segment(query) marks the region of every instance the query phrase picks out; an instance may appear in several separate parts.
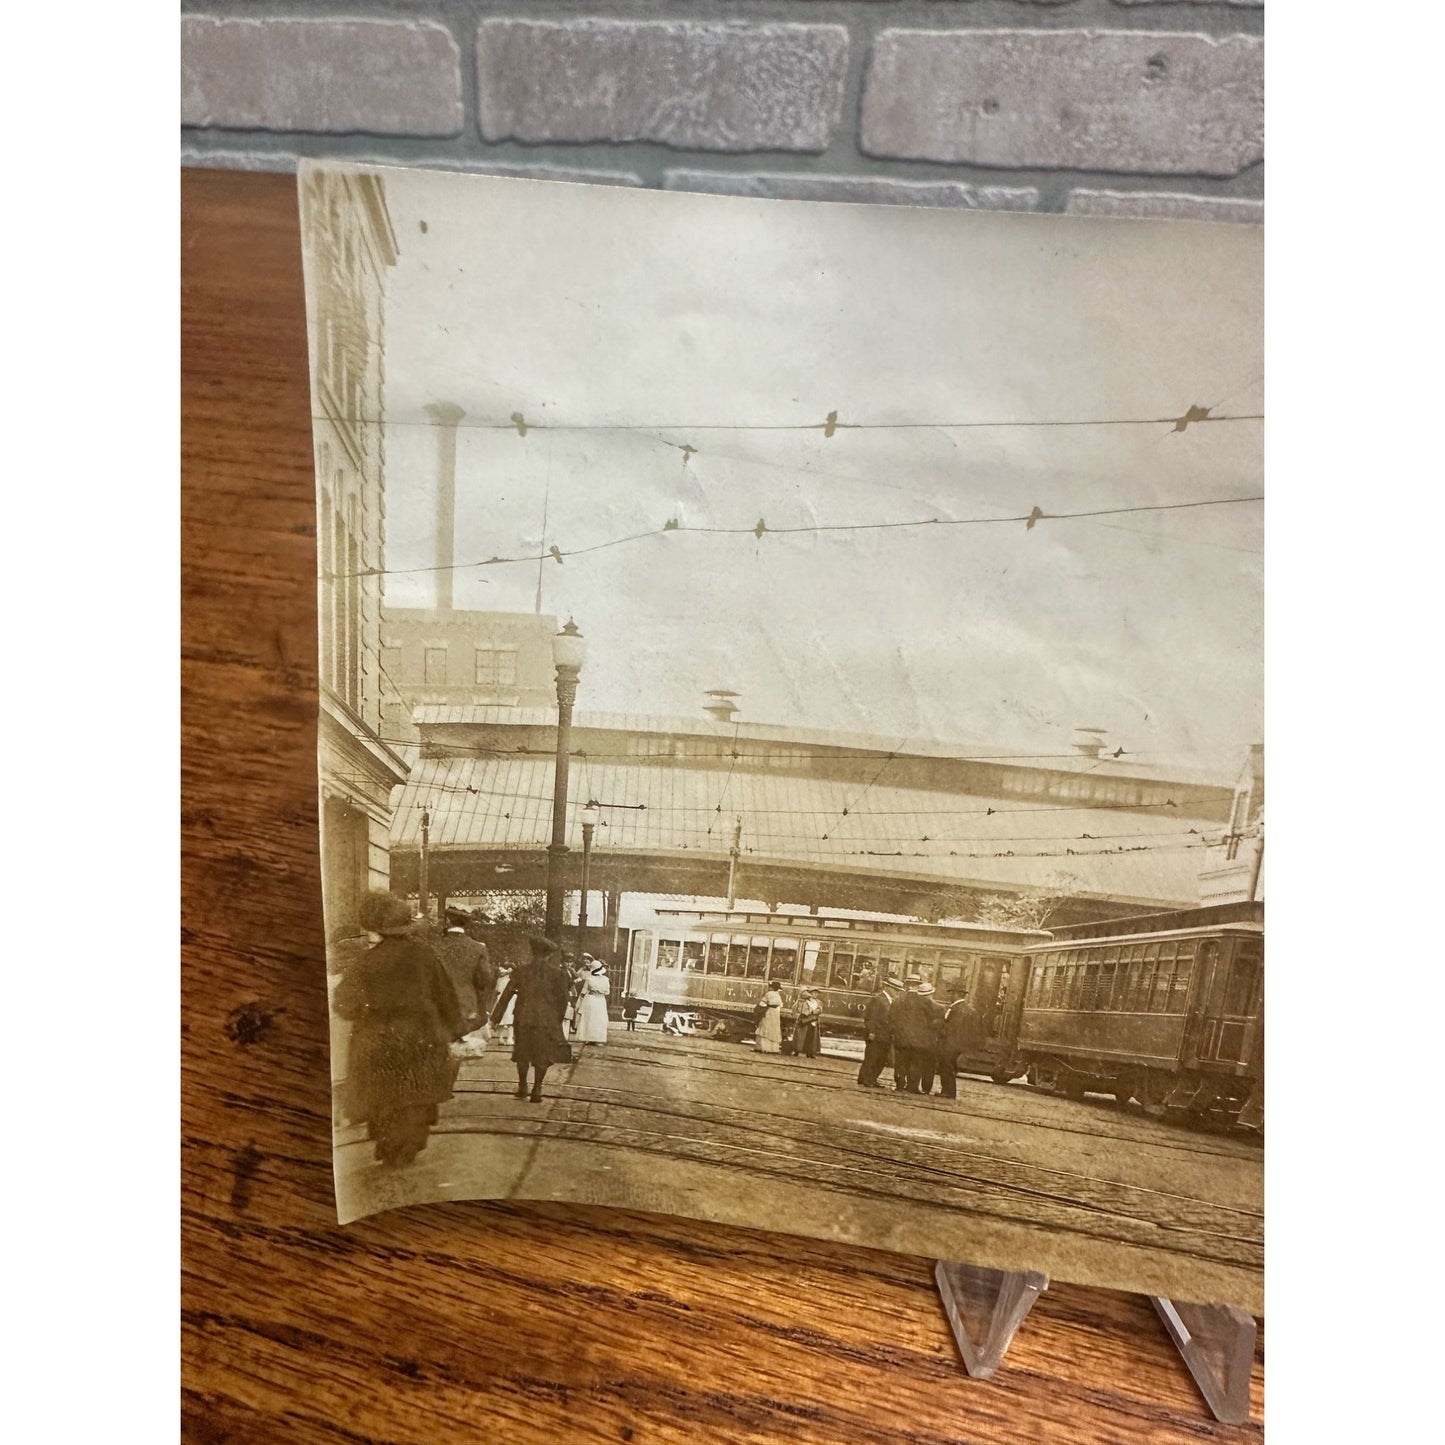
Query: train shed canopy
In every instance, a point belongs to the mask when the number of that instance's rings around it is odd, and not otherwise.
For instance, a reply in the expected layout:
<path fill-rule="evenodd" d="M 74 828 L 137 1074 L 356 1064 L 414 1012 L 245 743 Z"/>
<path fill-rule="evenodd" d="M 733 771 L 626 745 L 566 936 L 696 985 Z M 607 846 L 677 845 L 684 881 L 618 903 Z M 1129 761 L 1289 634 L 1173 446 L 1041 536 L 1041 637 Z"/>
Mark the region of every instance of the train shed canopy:
<path fill-rule="evenodd" d="M 773 902 L 918 911 L 933 900 L 1036 889 L 1069 896 L 1076 920 L 1105 916 L 1114 904 L 1130 910 L 1182 907 L 1196 903 L 1203 848 L 1228 822 L 1233 779 L 1143 763 L 1094 742 L 1067 754 L 1009 754 L 993 749 L 737 722 L 585 713 L 577 716 L 571 735 L 568 844 L 581 850 L 580 810 L 591 799 L 601 805 L 592 854 L 592 888 L 645 893 L 723 895 L 736 830 L 738 895 Z M 416 890 L 423 815 L 428 819 L 429 887 L 455 895 L 542 887 L 551 823 L 556 714 L 546 709 L 428 707 L 415 712 L 421 740 L 410 752 L 410 778 L 397 792 L 391 839 L 394 887 Z"/>

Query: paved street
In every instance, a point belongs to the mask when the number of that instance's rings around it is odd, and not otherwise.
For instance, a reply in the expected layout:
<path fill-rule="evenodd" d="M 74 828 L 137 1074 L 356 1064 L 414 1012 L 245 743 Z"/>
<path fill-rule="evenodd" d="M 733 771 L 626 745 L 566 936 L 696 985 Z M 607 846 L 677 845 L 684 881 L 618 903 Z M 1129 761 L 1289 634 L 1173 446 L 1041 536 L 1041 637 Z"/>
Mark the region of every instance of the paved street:
<path fill-rule="evenodd" d="M 389 1174 L 375 1164 L 361 1128 L 337 1133 L 338 1200 L 343 1221 L 402 1204 L 441 1199 L 538 1198 L 607 1204 L 744 1224 L 770 1218 L 789 1231 L 930 1255 L 1039 1269 L 1063 1280 L 1230 1301 L 1263 1312 L 1263 1148 L 1252 1136 L 1201 1133 L 1152 1119 L 1100 1097 L 1070 1102 L 1026 1087 L 960 1077 L 957 1101 L 858 1089 L 852 1058 L 759 1056 L 750 1047 L 614 1027 L 607 1046 L 589 1046 L 579 1062 L 550 1071 L 542 1105 L 514 1099 L 515 1074 L 504 1049 L 466 1063 L 426 1151 L 408 1170 Z"/>

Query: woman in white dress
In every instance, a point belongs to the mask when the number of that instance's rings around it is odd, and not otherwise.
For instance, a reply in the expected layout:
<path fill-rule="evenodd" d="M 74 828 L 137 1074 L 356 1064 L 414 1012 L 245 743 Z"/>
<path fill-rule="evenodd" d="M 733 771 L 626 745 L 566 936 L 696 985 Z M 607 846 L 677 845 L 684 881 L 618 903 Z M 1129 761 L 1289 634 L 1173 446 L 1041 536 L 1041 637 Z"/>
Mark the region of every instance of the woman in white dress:
<path fill-rule="evenodd" d="M 762 1016 L 755 1031 L 755 1046 L 758 1052 L 776 1054 L 781 1052 L 783 997 L 777 986 L 770 982 L 761 1000 Z"/>
<path fill-rule="evenodd" d="M 510 1050 L 513 1045 L 513 1019 L 515 1007 L 515 996 L 509 1000 L 496 1031 L 495 1040 L 500 1046 Z M 505 992 L 511 980 L 513 969 L 510 962 L 505 961 L 499 965 L 498 976 L 493 995 L 488 1007 L 488 1018 L 496 1003 Z"/>
<path fill-rule="evenodd" d="M 607 1003 L 610 993 L 610 984 L 605 965 L 599 961 L 594 963 L 591 972 L 583 979 L 577 1003 L 575 1039 L 580 1043 L 606 1044 L 608 1036 L 608 1016 Z"/>

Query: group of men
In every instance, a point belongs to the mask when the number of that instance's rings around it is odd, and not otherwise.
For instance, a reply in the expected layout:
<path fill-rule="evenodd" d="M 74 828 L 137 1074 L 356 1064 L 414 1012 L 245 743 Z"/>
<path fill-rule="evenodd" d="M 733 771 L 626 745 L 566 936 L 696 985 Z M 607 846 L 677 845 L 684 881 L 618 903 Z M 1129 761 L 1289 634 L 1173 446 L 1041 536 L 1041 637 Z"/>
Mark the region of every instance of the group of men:
<path fill-rule="evenodd" d="M 919 1095 L 932 1095 L 936 1081 L 942 1097 L 956 1098 L 956 1076 L 960 1057 L 975 1049 L 981 1041 L 980 1020 L 964 993 L 945 1008 L 935 1001 L 933 986 L 916 974 L 903 979 L 888 978 L 873 991 L 864 1014 L 865 1052 L 856 1082 L 862 1088 L 886 1088 L 880 1076 L 891 1063 L 894 1091 Z"/>

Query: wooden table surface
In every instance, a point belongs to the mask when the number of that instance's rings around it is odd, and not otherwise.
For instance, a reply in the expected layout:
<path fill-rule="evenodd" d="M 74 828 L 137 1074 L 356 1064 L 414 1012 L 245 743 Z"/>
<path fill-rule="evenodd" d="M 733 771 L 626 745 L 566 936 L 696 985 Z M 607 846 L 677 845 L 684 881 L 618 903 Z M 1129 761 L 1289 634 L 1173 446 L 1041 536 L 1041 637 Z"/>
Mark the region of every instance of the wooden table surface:
<path fill-rule="evenodd" d="M 1087 1442 L 1242 1441 L 1262 1435 L 1262 1329 L 1248 1426 L 1215 1425 L 1147 1299 L 1055 1283 L 1040 1300 L 992 1382 L 965 1377 L 925 1259 L 590 1207 L 469 1204 L 412 1208 L 339 1228 L 333 1203 L 326 1003 L 317 847 L 314 509 L 305 317 L 293 178 L 191 170 L 183 174 L 183 1438 L 212 1445 L 272 1442 L 690 1442 Z"/>

